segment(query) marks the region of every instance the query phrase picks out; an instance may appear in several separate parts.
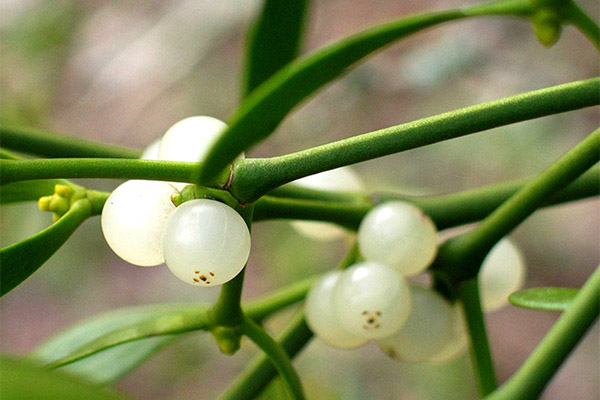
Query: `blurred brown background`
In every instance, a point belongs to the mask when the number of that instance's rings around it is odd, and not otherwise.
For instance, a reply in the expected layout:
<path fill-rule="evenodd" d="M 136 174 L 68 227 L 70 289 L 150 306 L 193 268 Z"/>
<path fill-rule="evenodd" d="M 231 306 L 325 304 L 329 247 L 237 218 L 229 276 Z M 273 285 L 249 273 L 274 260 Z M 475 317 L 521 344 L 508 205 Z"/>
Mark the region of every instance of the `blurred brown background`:
<path fill-rule="evenodd" d="M 259 1 L 227 0 L 219 2 L 205 0 L 131 1 L 0 0 L 1 70 L 1 117 L 9 121 L 89 139 L 140 148 L 163 134 L 174 122 L 191 115 L 211 115 L 226 121 L 238 103 L 245 34 L 260 5 Z M 565 29 L 559 42 L 549 50 L 537 43 L 527 22 L 500 17 L 458 22 L 421 33 L 369 59 L 357 69 L 320 92 L 287 119 L 277 132 L 248 156 L 277 155 L 501 97 L 599 75 L 597 51 L 572 27 Z M 214 301 L 219 291 L 192 288 L 173 277 L 164 267 L 139 268 L 126 264 L 109 251 L 96 218 L 84 223 L 71 240 L 39 271 L 1 301 L 0 349 L 6 353 L 26 353 L 50 335 L 81 319 L 103 311 L 138 304 L 180 301 Z M 593 108 L 514 125 L 354 166 L 371 190 L 394 190 L 410 194 L 446 193 L 536 174 L 598 126 L 598 108 Z M 333 350 L 314 340 L 295 362 L 311 399 L 470 399 L 476 396 L 467 354 L 439 367 L 403 364 L 389 360 L 374 345 L 352 351 Z M 513 233 L 529 264 L 527 287 L 549 285 L 580 286 L 599 263 L 599 201 L 589 200 L 538 212 Z M 220 354 L 207 334 L 190 334 L 146 363 L 116 386 L 121 390 L 143 400 L 214 399 L 257 351 L 249 342 L 232 358 Z M 347 243 L 317 243 L 299 236 L 286 222 L 257 223 L 253 230 L 253 248 L 243 296 L 248 300 L 283 284 L 335 267 Z M 374 0 L 313 0 L 303 50 L 307 52 L 374 24 L 415 12 L 461 6 L 467 2 Z M 488 316 L 489 333 L 500 379 L 505 380 L 526 358 L 556 319 L 558 315 L 509 307 Z M 599 338 L 597 325 L 568 361 L 543 395 L 545 400 L 598 398 Z M 51 222 L 50 215 L 37 211 L 35 203 L 1 208 L 1 242 L 3 246 L 39 231 Z M 108 190 L 118 185 L 116 181 L 87 181 L 88 186 Z M 579 4 L 598 20 L 598 2 L 586 0 Z M 284 313 L 268 323 L 276 331 L 289 320 L 291 313 Z M 281 392 L 274 386 L 263 398 L 279 398 Z"/>

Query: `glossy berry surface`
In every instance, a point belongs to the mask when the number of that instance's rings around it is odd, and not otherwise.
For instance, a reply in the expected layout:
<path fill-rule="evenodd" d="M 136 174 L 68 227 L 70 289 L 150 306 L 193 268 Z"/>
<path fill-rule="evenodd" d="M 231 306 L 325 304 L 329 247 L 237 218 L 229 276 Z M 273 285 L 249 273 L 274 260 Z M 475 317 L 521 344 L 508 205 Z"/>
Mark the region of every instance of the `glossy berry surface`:
<path fill-rule="evenodd" d="M 159 149 L 158 158 L 162 160 L 192 162 L 202 161 L 206 156 L 211 147 L 228 127 L 225 123 L 215 118 L 206 116 L 194 116 L 182 120 L 173 125 L 165 134 L 162 139 Z"/>
<path fill-rule="evenodd" d="M 526 270 L 524 258 L 521 251 L 513 241 L 507 238 L 504 238 L 494 246 L 483 261 L 478 278 L 479 279 L 480 295 L 484 311 L 489 312 L 497 310 L 508 304 L 508 296 L 522 287 L 525 279 Z"/>
<path fill-rule="evenodd" d="M 431 289 L 415 284 L 411 284 L 412 304 L 411 312 L 406 322 L 398 332 L 391 336 L 377 341 L 381 348 L 391 357 L 400 361 L 417 362 L 427 361 L 437 355 L 451 341 L 454 322 L 454 314 L 451 305 L 440 295 Z"/>
<path fill-rule="evenodd" d="M 361 223 L 358 232 L 358 244 L 361 253 L 366 260 L 380 262 L 396 268 L 402 275 L 413 276 L 425 270 L 432 262 L 437 252 L 438 235 L 437 230 L 431 219 L 415 206 L 405 202 L 395 201 L 382 204 L 372 209 L 365 217 Z"/>
<path fill-rule="evenodd" d="M 101 218 L 102 231 L 107 243 L 116 254 L 127 262 L 140 266 L 155 266 L 163 263 L 164 259 L 162 247 L 162 241 L 166 222 L 169 216 L 175 211 L 175 207 L 171 200 L 171 195 L 176 193 L 176 189 L 168 183 L 157 181 L 131 180 L 122 184 L 111 193 L 104 205 Z"/>
<path fill-rule="evenodd" d="M 201 286 L 213 286 L 220 285 L 234 278 L 243 268 L 249 256 L 250 250 L 250 234 L 247 226 L 242 217 L 232 208 L 218 201 L 202 199 L 194 199 L 181 204 L 170 217 L 166 225 L 163 243 L 164 255 L 167 266 L 174 275 L 186 283 Z"/>
<path fill-rule="evenodd" d="M 332 271 L 327 274 L 319 281 L 313 285 L 306 298 L 304 308 L 306 321 L 308 325 L 318 338 L 322 340 L 329 345 L 338 348 L 354 348 L 364 345 L 369 339 L 354 335 L 342 328 L 334 312 L 332 300 L 333 291 L 342 274 L 342 271 Z"/>
<path fill-rule="evenodd" d="M 342 192 L 359 192 L 364 190 L 364 185 L 359 176 L 349 167 L 344 167 L 308 176 L 300 179 L 293 182 L 294 185 L 310 189 L 331 190 Z M 345 234 L 344 229 L 334 225 L 321 222 L 299 221 L 293 221 L 292 226 L 303 235 L 310 238 L 322 241 L 330 241 L 343 238 Z"/>
<path fill-rule="evenodd" d="M 464 351 L 465 351 L 468 345 L 468 338 L 466 330 L 466 327 L 462 311 L 459 305 L 455 305 L 452 310 L 452 317 L 453 321 L 450 336 L 443 347 L 432 357 L 427 361 L 434 363 L 441 363 L 456 357 Z"/>
<path fill-rule="evenodd" d="M 155 140 L 151 143 L 144 149 L 140 159 L 147 160 L 159 160 L 159 151 L 161 142 L 161 138 Z"/>
<path fill-rule="evenodd" d="M 354 265 L 345 270 L 340 278 L 333 295 L 333 303 L 334 311 L 342 327 L 349 332 L 355 335 L 367 338 L 379 338 L 391 335 L 400 329 L 410 314 L 411 306 L 411 296 L 407 282 L 398 272 L 383 264 L 372 262 L 362 262 Z"/>

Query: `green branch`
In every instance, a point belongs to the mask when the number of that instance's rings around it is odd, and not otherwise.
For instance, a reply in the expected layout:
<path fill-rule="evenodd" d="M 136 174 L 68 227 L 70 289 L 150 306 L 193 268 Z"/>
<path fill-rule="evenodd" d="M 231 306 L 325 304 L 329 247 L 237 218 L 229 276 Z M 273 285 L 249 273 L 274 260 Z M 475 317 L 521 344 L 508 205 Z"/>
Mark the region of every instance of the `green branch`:
<path fill-rule="evenodd" d="M 481 220 L 527 184 L 534 180 L 526 179 L 493 185 L 451 194 L 426 197 L 412 197 L 389 193 L 371 195 L 372 200 L 368 200 L 368 196 L 358 193 L 347 201 L 325 201 L 297 198 L 287 198 L 271 196 L 264 196 L 256 202 L 254 217 L 255 222 L 273 219 L 303 219 L 330 222 L 352 229 L 357 229 L 364 216 L 376 204 L 388 201 L 401 200 L 415 204 L 431 217 L 440 230 Z M 548 198 L 543 205 L 545 207 L 599 195 L 600 166 L 595 166 L 565 188 Z M 316 193 L 316 198 L 326 198 L 329 192 Z"/>
<path fill-rule="evenodd" d="M 600 128 L 591 134 L 552 165 L 512 196 L 481 222 L 475 229 L 449 240 L 442 245 L 432 268 L 437 271 L 441 271 L 451 277 L 450 281 L 469 279 L 475 277 L 485 256 L 493 246 L 545 203 L 550 196 L 567 185 L 599 161 L 600 157 Z"/>
<path fill-rule="evenodd" d="M 477 105 L 338 141 L 287 155 L 265 159 L 249 159 L 239 160 L 234 163 L 234 170 L 230 190 L 236 198 L 244 202 L 252 202 L 276 187 L 303 177 L 328 170 L 420 147 L 513 123 L 596 105 L 600 103 L 600 77 L 542 89 Z"/>
<path fill-rule="evenodd" d="M 67 365 L 74 362 L 93 355 L 105 350 L 119 345 L 151 337 L 171 335 L 209 328 L 210 324 L 210 320 L 207 307 L 200 307 L 196 306 L 192 308 L 182 306 L 180 310 L 175 310 L 171 313 L 166 312 L 139 322 L 134 322 L 130 325 L 126 325 L 107 333 L 88 343 L 66 356 L 48 363 L 47 367 L 52 369 Z"/>
<path fill-rule="evenodd" d="M 294 400 L 299 400 L 304 399 L 303 389 L 299 378 L 291 363 L 290 358 L 281 345 L 271 338 L 266 331 L 250 319 L 246 318 L 243 325 L 243 333 L 248 337 L 266 354 L 287 387 Z"/>
<path fill-rule="evenodd" d="M 100 158 L 96 159 L 78 158 L 66 158 L 60 159 L 10 160 L 0 160 L 0 184 L 30 180 L 54 178 L 96 178 L 119 179 L 140 179 L 185 182 L 193 182 L 193 173 L 200 163 L 127 159 L 120 159 Z"/>
<path fill-rule="evenodd" d="M 2 147 L 25 153 L 51 158 L 69 158 L 73 157 L 82 158 L 138 158 L 142 155 L 140 151 L 135 150 L 62 135 L 46 132 L 36 129 L 0 124 L 0 140 Z"/>
<path fill-rule="evenodd" d="M 474 368 L 480 393 L 484 396 L 494 391 L 497 386 L 497 381 L 486 330 L 484 317 L 481 305 L 477 278 L 462 283 L 459 288 L 459 298 L 465 314 L 468 331 L 470 339 L 470 350 Z"/>
<path fill-rule="evenodd" d="M 255 398 L 278 373 L 266 355 L 262 354 L 250 363 L 219 398 L 221 400 L 247 400 Z M 278 337 L 278 341 L 290 358 L 295 357 L 304 347 L 309 342 L 313 335 L 309 328 L 306 324 L 303 313 L 299 311 L 290 324 Z"/>
<path fill-rule="evenodd" d="M 378 25 L 346 38 L 287 65 L 251 93 L 238 109 L 230 121 L 230 126 L 215 144 L 205 159 L 205 163 L 199 173 L 199 181 L 204 184 L 208 183 L 238 155 L 267 137 L 273 132 L 290 111 L 311 95 L 328 83 L 342 75 L 368 56 L 409 35 L 446 22 L 471 17 L 487 15 L 500 15 L 527 16 L 535 7 L 529 0 L 500 0 L 454 10 L 416 14 L 391 22 Z"/>
<path fill-rule="evenodd" d="M 219 298 L 210 311 L 211 320 L 214 327 L 212 332 L 219 345 L 222 352 L 226 354 L 233 354 L 239 349 L 242 331 L 245 317 L 242 308 L 241 301 L 246 265 L 241 272 L 231 280 L 227 282 L 222 286 Z M 244 207 L 238 205 L 236 209 L 244 220 L 249 230 L 251 230 L 254 205 L 252 204 Z"/>
<path fill-rule="evenodd" d="M 530 356 L 518 370 L 503 386 L 486 398 L 486 400 L 500 400 L 531 399 L 538 398 L 547 384 L 586 332 L 593 324 L 599 315 L 600 301 L 600 268 L 597 268 L 575 298 L 567 310 L 562 315 Z"/>

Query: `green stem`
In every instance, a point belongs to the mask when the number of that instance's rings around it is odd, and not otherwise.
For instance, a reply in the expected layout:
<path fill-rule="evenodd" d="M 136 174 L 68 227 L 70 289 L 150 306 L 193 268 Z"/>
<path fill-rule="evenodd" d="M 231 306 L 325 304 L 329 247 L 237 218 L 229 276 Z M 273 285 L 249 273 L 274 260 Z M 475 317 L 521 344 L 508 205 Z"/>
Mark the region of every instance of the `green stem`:
<path fill-rule="evenodd" d="M 376 204 L 388 201 L 401 200 L 415 204 L 431 217 L 439 230 L 481 220 L 527 184 L 533 181 L 531 178 L 517 181 L 502 183 L 451 194 L 426 197 L 412 197 L 389 193 L 371 195 L 372 200 L 367 200 L 368 196 L 361 194 L 356 194 L 347 201 L 323 201 L 307 199 L 264 196 L 255 203 L 254 222 L 273 219 L 308 219 L 336 223 L 350 229 L 356 229 L 367 212 Z M 599 195 L 600 166 L 595 166 L 564 189 L 549 197 L 543 205 L 545 207 Z M 316 199 L 326 198 L 330 192 L 316 193 Z"/>
<path fill-rule="evenodd" d="M 573 1 L 568 1 L 564 10 L 563 10 L 569 22 L 573 24 L 577 29 L 585 35 L 596 48 L 596 49 L 600 51 L 600 27 Z"/>
<path fill-rule="evenodd" d="M 277 374 L 276 370 L 266 355 L 262 354 L 251 362 L 219 398 L 221 400 L 233 400 L 254 399 Z M 290 358 L 294 357 L 300 352 L 313 336 L 305 321 L 303 313 L 299 311 L 290 324 L 278 337 L 278 341 Z"/>
<path fill-rule="evenodd" d="M 291 363 L 290 358 L 281 345 L 276 342 L 268 333 L 249 318 L 244 318 L 243 333 L 247 336 L 266 354 L 286 385 L 294 400 L 301 400 L 305 398 L 303 392 L 302 386 L 299 378 Z"/>
<path fill-rule="evenodd" d="M 459 288 L 459 297 L 465 314 L 470 340 L 470 349 L 479 389 L 480 393 L 484 396 L 494 391 L 497 386 L 497 381 L 486 331 L 485 322 L 481 306 L 477 278 L 463 282 Z"/>
<path fill-rule="evenodd" d="M 229 387 L 219 398 L 223 400 L 246 399 L 254 399 L 275 376 L 276 371 L 265 356 L 261 355 L 251 362 Z M 304 316 L 302 312 L 298 312 L 291 323 L 279 336 L 279 342 L 291 358 L 295 357 L 309 341 L 314 336 L 306 324 Z M 355 243 L 348 252 L 337 268 L 344 269 L 355 263 L 359 255 L 358 251 L 358 247 Z M 261 304 L 258 301 L 251 304 Z M 304 296 L 309 289 L 307 286 Z M 274 301 L 272 305 L 278 304 Z M 250 304 L 247 309 L 250 310 Z"/>
<path fill-rule="evenodd" d="M 219 298 L 211 310 L 212 317 L 216 326 L 221 326 L 232 327 L 242 325 L 244 316 L 241 306 L 241 295 L 243 287 L 245 268 L 233 279 L 223 285 Z M 249 229 L 251 229 L 254 204 L 249 206 L 236 208 L 246 223 Z"/>
<path fill-rule="evenodd" d="M 76 158 L 63 158 L 59 159 L 9 160 L 0 160 L 0 184 L 4 184 L 19 181 L 54 178 L 97 178 L 120 179 L 141 179 L 184 182 L 193 182 L 194 171 L 199 167 L 200 163 L 127 159 L 112 159 L 108 158 L 98 159 Z"/>
<path fill-rule="evenodd" d="M 85 158 L 140 158 L 141 152 L 136 150 L 110 145 L 42 131 L 37 129 L 13 126 L 0 124 L 0 141 L 3 147 L 17 151 L 40 156 L 52 158 L 68 158 L 72 157 Z"/>
<path fill-rule="evenodd" d="M 270 293 L 243 306 L 244 314 L 255 321 L 259 322 L 273 313 L 283 308 L 303 300 L 311 286 L 322 276 L 316 275 L 291 284 Z"/>
<path fill-rule="evenodd" d="M 567 185 L 600 160 L 600 128 L 591 134 L 557 161 L 506 201 L 487 217 L 474 229 L 464 234 L 448 240 L 440 249 L 435 263 L 434 268 L 443 271 L 458 280 L 469 279 L 475 277 L 485 256 L 498 241 L 508 234 L 546 202 L 549 197 Z"/>
<path fill-rule="evenodd" d="M 538 90 L 454 111 L 338 141 L 287 155 L 265 159 L 246 159 L 235 161 L 230 190 L 236 198 L 244 202 L 252 202 L 276 187 L 303 177 L 328 170 L 412 149 L 517 122 L 595 105 L 600 103 L 600 77 Z"/>
<path fill-rule="evenodd" d="M 599 314 L 600 302 L 600 268 L 597 268 L 590 278 L 582 288 L 569 307 L 562 315 L 530 356 L 517 371 L 503 386 L 486 398 L 488 400 L 521 400 L 538 398 L 547 384 L 586 332 L 593 324 Z"/>
<path fill-rule="evenodd" d="M 500 0 L 458 9 L 417 14 L 405 17 L 399 20 L 381 24 L 346 38 L 287 65 L 262 84 L 247 97 L 230 120 L 230 126 L 217 141 L 207 156 L 199 177 L 200 183 L 209 183 L 228 164 L 234 161 L 235 157 L 267 137 L 273 132 L 291 110 L 326 84 L 343 75 L 368 56 L 407 36 L 444 23 L 475 16 L 507 15 L 526 16 L 535 8 L 529 0 Z"/>

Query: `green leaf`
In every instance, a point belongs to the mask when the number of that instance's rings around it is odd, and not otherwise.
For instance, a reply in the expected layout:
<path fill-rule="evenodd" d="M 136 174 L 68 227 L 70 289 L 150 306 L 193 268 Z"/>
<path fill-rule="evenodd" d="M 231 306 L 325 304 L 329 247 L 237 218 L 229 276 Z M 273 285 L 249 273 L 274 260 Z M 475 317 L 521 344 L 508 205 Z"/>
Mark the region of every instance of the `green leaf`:
<path fill-rule="evenodd" d="M 60 135 L 32 128 L 8 125 L 4 123 L 0 125 L 0 140 L 3 147 L 17 151 L 49 158 L 123 158 L 138 159 L 142 153 L 137 150 L 106 144 L 65 135 Z"/>
<path fill-rule="evenodd" d="M 120 329 L 141 323 L 151 318 L 189 310 L 199 310 L 199 306 L 195 304 L 191 305 L 161 304 L 134 307 L 112 311 L 84 320 L 57 334 L 36 348 L 31 355 L 33 359 L 48 364 L 66 358 L 88 344 L 106 335 L 112 334 Z M 142 339 L 112 347 L 79 360 L 60 368 L 60 369 L 81 377 L 98 384 L 107 384 L 117 381 L 153 355 L 176 340 L 178 335 L 166 335 Z"/>
<path fill-rule="evenodd" d="M 2 400 L 122 400 L 126 398 L 98 387 L 92 384 L 65 374 L 49 371 L 28 361 L 10 358 L 3 356 L 0 360 L 0 368 L 1 396 Z"/>
<path fill-rule="evenodd" d="M 214 145 L 200 171 L 200 181 L 206 183 L 222 170 L 243 151 L 258 143 L 272 133 L 279 124 L 292 109 L 322 86 L 348 71 L 350 67 L 368 55 L 403 37 L 434 25 L 468 16 L 464 12 L 457 10 L 443 12 L 422 14 L 374 27 L 318 51 L 313 54 L 287 65 L 249 95 L 233 117 L 227 130 Z"/>
<path fill-rule="evenodd" d="M 308 0 L 291 0 L 283 2 L 279 0 L 265 0 L 261 14 L 250 34 L 247 52 L 247 62 L 244 86 L 244 96 L 250 93 L 285 65 L 295 58 L 299 50 L 306 12 Z"/>
<path fill-rule="evenodd" d="M 119 345 L 159 336 L 167 336 L 197 330 L 208 329 L 210 324 L 208 313 L 208 306 L 192 305 L 183 305 L 161 306 L 157 309 L 150 309 L 140 313 L 139 319 L 120 319 L 113 322 L 107 330 L 96 336 L 88 337 L 81 337 L 82 341 L 73 346 L 70 342 L 64 352 L 60 356 L 52 354 L 53 360 L 48 363 L 48 367 L 57 368 L 70 364 Z"/>
<path fill-rule="evenodd" d="M 60 179 L 47 179 L 45 180 L 38 180 L 15 182 L 0 186 L 0 204 L 7 204 L 26 201 L 37 201 L 40 197 L 54 194 L 54 186 L 58 184 L 72 186 L 72 183 L 66 180 Z"/>
<path fill-rule="evenodd" d="M 70 210 L 54 224 L 35 235 L 24 240 L 6 247 L 0 250 L 0 274 L 2 278 L 0 284 L 0 295 L 2 296 L 14 288 L 31 275 L 61 247 L 76 229 L 80 225 L 91 215 L 92 209 L 90 202 L 84 199 L 72 204 Z"/>
<path fill-rule="evenodd" d="M 547 287 L 537 288 L 527 289 L 514 293 L 509 296 L 510 303 L 516 306 L 535 310 L 554 311 L 565 311 L 569 306 L 579 291 L 579 289 L 573 288 Z"/>

